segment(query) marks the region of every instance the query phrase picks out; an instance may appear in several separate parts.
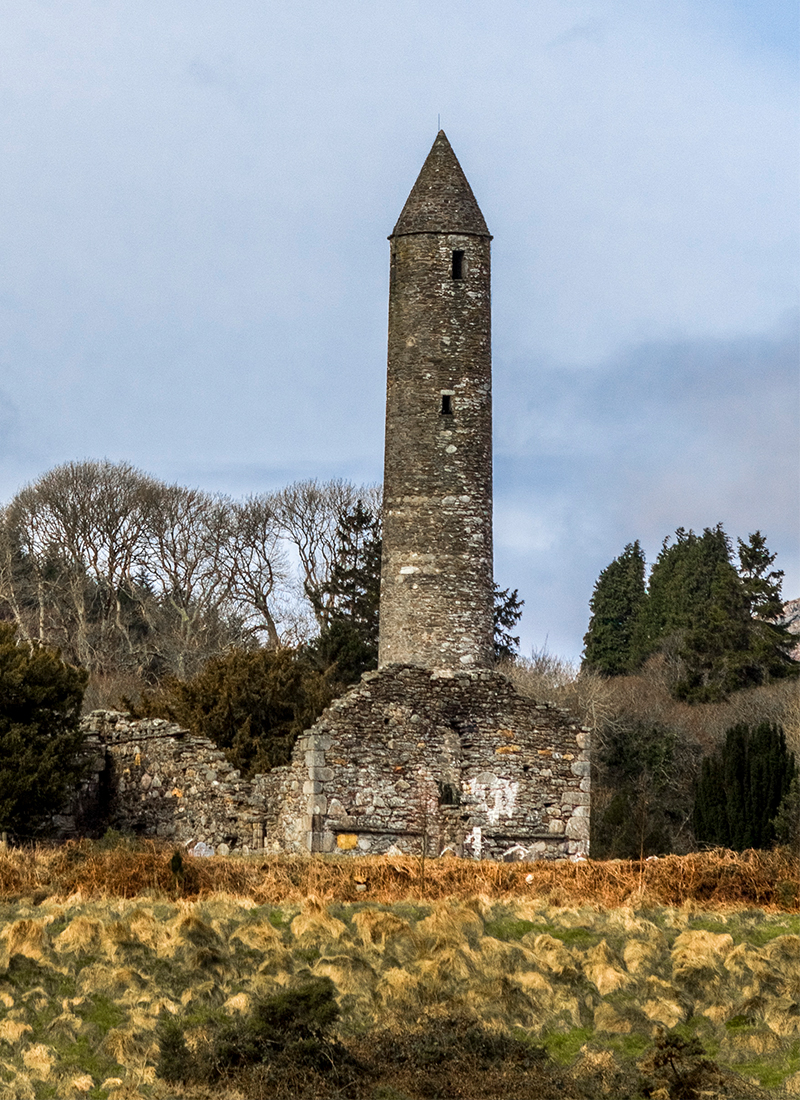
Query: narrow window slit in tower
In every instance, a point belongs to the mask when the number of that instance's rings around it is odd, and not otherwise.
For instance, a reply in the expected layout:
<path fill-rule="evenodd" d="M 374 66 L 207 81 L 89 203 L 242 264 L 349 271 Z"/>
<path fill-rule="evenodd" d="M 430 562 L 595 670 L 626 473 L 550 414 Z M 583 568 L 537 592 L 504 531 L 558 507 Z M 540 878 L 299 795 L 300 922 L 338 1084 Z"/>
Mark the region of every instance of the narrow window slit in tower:
<path fill-rule="evenodd" d="M 452 402 L 452 396 L 448 394 L 442 394 L 441 399 L 441 415 L 453 415 Z"/>
<path fill-rule="evenodd" d="M 459 280 L 463 279 L 463 262 L 465 254 L 463 250 L 454 250 L 452 253 L 452 280 Z"/>

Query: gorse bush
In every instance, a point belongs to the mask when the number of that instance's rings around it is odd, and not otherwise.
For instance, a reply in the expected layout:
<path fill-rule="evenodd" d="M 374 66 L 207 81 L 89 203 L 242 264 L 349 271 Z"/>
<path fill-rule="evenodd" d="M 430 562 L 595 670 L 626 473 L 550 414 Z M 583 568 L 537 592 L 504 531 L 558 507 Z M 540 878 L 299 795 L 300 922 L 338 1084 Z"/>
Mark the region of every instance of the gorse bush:
<path fill-rule="evenodd" d="M 342 1049 L 330 1036 L 329 1032 L 341 1014 L 335 999 L 335 988 L 328 978 L 318 978 L 296 988 L 257 999 L 248 1013 L 238 1018 L 225 1017 L 211 1021 L 211 1036 L 190 1053 L 181 1022 L 165 1013 L 160 1017 L 157 1032 L 159 1051 L 157 1075 L 170 1083 L 215 1080 L 230 1073 L 279 1061 L 289 1061 L 294 1067 L 303 1066 L 322 1072 L 335 1069 L 338 1061 L 347 1060 Z"/>

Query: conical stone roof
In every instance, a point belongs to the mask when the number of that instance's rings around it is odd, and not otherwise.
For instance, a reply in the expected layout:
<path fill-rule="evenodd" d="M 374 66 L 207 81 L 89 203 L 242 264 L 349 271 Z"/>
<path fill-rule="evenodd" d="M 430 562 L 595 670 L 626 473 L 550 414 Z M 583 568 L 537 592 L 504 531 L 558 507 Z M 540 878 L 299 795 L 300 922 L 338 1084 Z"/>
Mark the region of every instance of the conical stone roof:
<path fill-rule="evenodd" d="M 491 236 L 471 188 L 444 132 L 440 130 L 404 206 L 391 236 L 425 233 L 452 233 L 487 237 Z"/>

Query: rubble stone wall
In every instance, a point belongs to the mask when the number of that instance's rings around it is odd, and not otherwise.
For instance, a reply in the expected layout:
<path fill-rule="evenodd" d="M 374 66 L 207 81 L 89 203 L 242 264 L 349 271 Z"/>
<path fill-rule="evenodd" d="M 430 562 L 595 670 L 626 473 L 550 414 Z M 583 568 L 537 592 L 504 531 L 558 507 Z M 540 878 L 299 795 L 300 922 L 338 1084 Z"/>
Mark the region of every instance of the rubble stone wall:
<path fill-rule="evenodd" d="M 435 856 L 446 850 L 472 858 L 559 858 L 588 854 L 590 797 L 589 734 L 556 706 L 521 697 L 505 677 L 490 671 L 436 671 L 394 666 L 363 676 L 362 682 L 334 703 L 296 744 L 292 766 L 281 770 L 296 777 L 290 785 L 285 778 L 281 808 L 267 835 L 267 848 L 301 851 L 385 852 L 392 849 Z"/>
<path fill-rule="evenodd" d="M 378 853 L 394 850 L 436 856 L 448 850 L 468 858 L 561 858 L 588 854 L 590 787 L 587 732 L 556 706 L 520 696 L 504 676 L 490 671 L 432 671 L 410 666 L 394 666 L 371 673 L 334 703 L 296 743 L 291 764 L 245 781 L 212 742 L 162 719 L 132 720 L 126 714 L 97 710 L 83 720 L 87 751 L 93 762 L 91 774 L 71 813 L 56 819 L 63 836 L 80 834 L 95 802 L 95 819 L 123 832 L 162 838 L 187 847 L 220 853 L 258 851 Z"/>
<path fill-rule="evenodd" d="M 201 844 L 222 853 L 235 849 L 243 852 L 262 848 L 266 802 L 276 781 L 270 776 L 259 776 L 247 782 L 211 741 L 161 719 L 131 720 L 127 714 L 111 711 L 95 711 L 83 720 L 87 749 L 94 757 L 93 774 L 75 812 L 56 821 L 65 836 L 77 830 L 92 798 L 107 803 L 95 810 L 106 826 L 125 832 L 168 839 L 185 846 Z"/>

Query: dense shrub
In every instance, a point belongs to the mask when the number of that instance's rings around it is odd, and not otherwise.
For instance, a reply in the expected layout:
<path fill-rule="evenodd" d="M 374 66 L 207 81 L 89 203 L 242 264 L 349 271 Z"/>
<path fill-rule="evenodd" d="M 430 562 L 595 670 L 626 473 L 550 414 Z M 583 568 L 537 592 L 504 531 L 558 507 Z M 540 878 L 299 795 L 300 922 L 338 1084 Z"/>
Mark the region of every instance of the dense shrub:
<path fill-rule="evenodd" d="M 302 985 L 256 1001 L 248 1014 L 235 1018 L 226 1017 L 211 1024 L 211 1036 L 198 1046 L 193 1056 L 189 1053 L 182 1024 L 175 1018 L 162 1013 L 157 1030 L 159 1049 L 157 1075 L 169 1082 L 206 1081 L 277 1062 L 322 1072 L 336 1069 L 337 1063 L 349 1061 L 343 1049 L 328 1034 L 340 1015 L 333 984 L 328 978 L 319 978 Z"/>
<path fill-rule="evenodd" d="M 294 741 L 299 733 L 310 726 L 332 698 L 332 688 L 326 677 L 301 654 L 289 649 L 235 650 L 209 661 L 199 674 L 187 680 L 169 679 L 159 691 L 145 696 L 140 704 L 125 703 L 138 716 L 163 716 L 209 738 L 225 751 L 228 759 L 248 777 L 289 762 Z"/>
<path fill-rule="evenodd" d="M 14 625 L 0 622 L 0 829 L 27 836 L 48 831 L 52 817 L 82 775 L 84 767 L 80 757 L 83 736 L 78 726 L 82 698 L 87 679 L 86 673 L 65 663 L 57 651 L 38 645 L 18 642 Z"/>
<path fill-rule="evenodd" d="M 742 723 L 727 730 L 725 743 L 717 753 L 703 761 L 694 810 L 694 825 L 698 841 L 739 851 L 749 848 L 767 848 L 775 839 L 774 820 L 797 775 L 797 769 L 793 754 L 788 751 L 783 730 L 777 725 L 764 722 L 752 727 Z"/>

